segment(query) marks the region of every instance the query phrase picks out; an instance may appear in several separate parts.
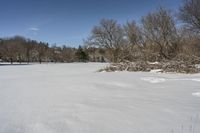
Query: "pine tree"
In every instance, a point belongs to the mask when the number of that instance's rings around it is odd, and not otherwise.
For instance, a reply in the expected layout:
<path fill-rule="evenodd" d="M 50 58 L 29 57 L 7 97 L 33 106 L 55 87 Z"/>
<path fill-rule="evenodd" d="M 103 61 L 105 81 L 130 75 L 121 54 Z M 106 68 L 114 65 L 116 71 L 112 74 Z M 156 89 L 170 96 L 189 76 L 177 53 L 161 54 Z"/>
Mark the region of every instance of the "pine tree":
<path fill-rule="evenodd" d="M 88 61 L 88 54 L 85 52 L 84 51 L 80 45 L 75 54 L 75 55 L 78 62 L 84 62 Z"/>

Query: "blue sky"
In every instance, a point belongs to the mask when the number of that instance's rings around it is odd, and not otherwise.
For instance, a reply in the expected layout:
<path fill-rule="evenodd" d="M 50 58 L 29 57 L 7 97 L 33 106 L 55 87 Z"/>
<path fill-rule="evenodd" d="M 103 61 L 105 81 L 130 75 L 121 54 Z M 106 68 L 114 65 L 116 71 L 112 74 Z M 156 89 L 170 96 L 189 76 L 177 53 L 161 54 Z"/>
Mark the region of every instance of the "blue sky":
<path fill-rule="evenodd" d="M 0 11 L 0 37 L 8 37 L 16 35 L 20 35 L 23 36 L 40 41 L 48 42 L 48 43 L 52 44 L 73 46 L 77 46 L 82 44 L 83 39 L 88 37 L 93 26 L 98 24 L 102 18 L 113 19 L 117 20 L 120 24 L 130 20 L 135 20 L 139 23 L 140 18 L 145 15 L 150 11 L 154 11 L 157 7 L 162 6 L 168 8 L 173 11 L 177 11 L 182 1 L 183 0 L 0 0 L 1 4 Z"/>

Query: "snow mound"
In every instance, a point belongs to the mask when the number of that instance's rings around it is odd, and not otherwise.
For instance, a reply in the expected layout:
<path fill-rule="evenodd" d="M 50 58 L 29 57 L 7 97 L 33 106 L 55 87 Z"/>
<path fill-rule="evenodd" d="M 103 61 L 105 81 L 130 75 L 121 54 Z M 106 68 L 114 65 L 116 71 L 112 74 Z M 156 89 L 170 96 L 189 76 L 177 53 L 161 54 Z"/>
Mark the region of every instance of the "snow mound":
<path fill-rule="evenodd" d="M 190 80 L 195 81 L 200 82 L 200 78 L 197 78 L 193 79 Z"/>
<path fill-rule="evenodd" d="M 166 81 L 167 80 L 163 78 L 151 77 L 142 77 L 141 80 L 146 81 L 150 83 L 161 83 Z"/>
<path fill-rule="evenodd" d="M 155 69 L 150 71 L 152 73 L 157 73 L 162 72 L 162 69 Z"/>
<path fill-rule="evenodd" d="M 200 92 L 196 92 L 194 93 L 191 94 L 196 97 L 200 97 Z"/>

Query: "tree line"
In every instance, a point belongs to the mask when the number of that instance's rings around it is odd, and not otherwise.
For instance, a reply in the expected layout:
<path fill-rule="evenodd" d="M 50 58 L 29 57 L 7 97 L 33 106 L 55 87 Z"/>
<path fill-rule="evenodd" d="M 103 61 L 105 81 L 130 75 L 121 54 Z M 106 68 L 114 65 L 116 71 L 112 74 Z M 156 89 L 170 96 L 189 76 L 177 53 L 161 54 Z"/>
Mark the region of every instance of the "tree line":
<path fill-rule="evenodd" d="M 91 34 L 84 43 L 84 46 L 77 48 L 62 46 L 50 46 L 46 43 L 28 39 L 18 36 L 10 38 L 4 38 L 0 39 L 0 59 L 4 61 L 15 62 L 53 62 L 74 62 L 79 61 L 83 62 L 90 61 L 97 61 L 102 62 L 106 61 L 113 62 L 135 61 L 139 60 L 146 61 L 159 61 L 176 60 L 181 61 L 200 58 L 200 0 L 184 0 L 177 14 L 167 9 L 160 7 L 156 10 L 147 14 L 147 15 L 142 17 L 140 23 L 136 23 L 134 20 L 130 21 L 125 24 L 119 24 L 116 20 L 110 19 L 102 19 L 98 25 L 93 27 Z"/>
<path fill-rule="evenodd" d="M 38 63 L 47 62 L 77 62 L 98 61 L 105 61 L 100 58 L 100 57 L 104 58 L 99 54 L 98 53 L 105 50 L 102 49 L 92 48 L 87 48 L 79 46 L 78 48 L 75 48 L 63 46 L 55 46 L 57 45 L 51 46 L 50 47 L 48 43 L 40 42 L 33 40 L 27 39 L 23 37 L 19 36 L 15 36 L 15 37 L 8 38 L 4 38 L 0 39 L 0 59 L 5 62 L 10 62 L 11 64 L 14 62 L 24 63 L 25 62 L 29 63 L 30 62 L 40 62 Z"/>
<path fill-rule="evenodd" d="M 149 13 L 141 18 L 141 21 L 138 25 L 134 20 L 130 21 L 123 25 L 119 24 L 116 20 L 108 19 L 102 19 L 99 24 L 92 29 L 91 36 L 87 39 L 86 44 L 93 46 L 107 49 L 109 55 L 108 57 L 111 62 L 136 61 L 136 60 L 151 61 L 176 60 L 187 60 L 191 58 L 198 58 L 199 60 L 200 54 L 200 0 L 184 0 L 180 8 L 178 13 L 174 13 L 167 9 L 161 7 L 154 11 Z"/>

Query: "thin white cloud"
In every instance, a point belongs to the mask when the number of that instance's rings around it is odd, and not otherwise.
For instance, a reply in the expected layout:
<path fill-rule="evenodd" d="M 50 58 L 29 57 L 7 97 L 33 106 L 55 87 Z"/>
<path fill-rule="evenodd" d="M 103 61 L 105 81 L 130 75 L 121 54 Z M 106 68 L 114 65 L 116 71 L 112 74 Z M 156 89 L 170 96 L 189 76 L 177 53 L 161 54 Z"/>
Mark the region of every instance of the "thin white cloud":
<path fill-rule="evenodd" d="M 29 28 L 30 31 L 35 31 L 36 32 L 40 30 L 41 29 L 34 27 Z"/>

